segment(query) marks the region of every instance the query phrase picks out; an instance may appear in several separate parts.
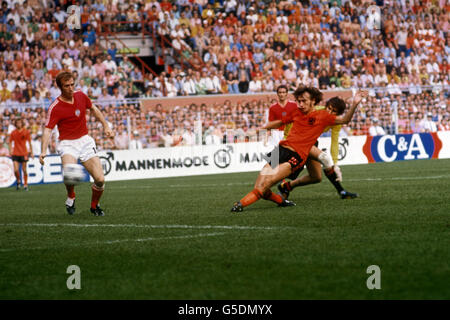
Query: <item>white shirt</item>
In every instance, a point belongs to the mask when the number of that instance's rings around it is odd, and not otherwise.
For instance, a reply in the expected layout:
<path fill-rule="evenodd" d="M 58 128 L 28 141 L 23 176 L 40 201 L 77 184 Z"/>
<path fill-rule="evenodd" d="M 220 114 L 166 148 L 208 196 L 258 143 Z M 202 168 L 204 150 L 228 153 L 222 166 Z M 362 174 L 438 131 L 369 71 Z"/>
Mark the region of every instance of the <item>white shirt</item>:
<path fill-rule="evenodd" d="M 371 136 L 384 135 L 386 134 L 384 129 L 381 126 L 377 125 L 372 125 L 369 129 L 369 135 Z"/>
<path fill-rule="evenodd" d="M 426 132 L 436 132 L 437 130 L 437 126 L 435 122 L 431 120 L 425 120 L 423 123 L 423 127 Z"/>
<path fill-rule="evenodd" d="M 251 93 L 257 92 L 261 92 L 262 90 L 262 84 L 260 80 L 251 80 L 249 84 L 249 92 L 253 92 Z"/>
<path fill-rule="evenodd" d="M 129 148 L 130 150 L 143 149 L 143 146 L 141 141 L 140 140 L 132 139 L 131 139 L 129 143 Z"/>
<path fill-rule="evenodd" d="M 200 84 L 208 91 L 212 91 L 214 90 L 214 86 L 213 82 L 211 78 L 207 76 L 208 77 L 201 78 L 200 80 Z"/>
<path fill-rule="evenodd" d="M 189 95 L 190 94 L 196 94 L 195 83 L 192 79 L 185 81 L 183 87 L 184 87 L 184 91 Z"/>
<path fill-rule="evenodd" d="M 103 62 L 103 63 L 106 67 L 106 69 L 112 71 L 110 72 L 115 72 L 117 68 L 116 62 L 112 60 L 106 60 L 104 61 Z"/>
<path fill-rule="evenodd" d="M 183 142 L 182 140 L 182 145 L 190 146 L 195 144 L 195 135 L 192 131 L 188 130 L 187 130 L 182 134 Z"/>

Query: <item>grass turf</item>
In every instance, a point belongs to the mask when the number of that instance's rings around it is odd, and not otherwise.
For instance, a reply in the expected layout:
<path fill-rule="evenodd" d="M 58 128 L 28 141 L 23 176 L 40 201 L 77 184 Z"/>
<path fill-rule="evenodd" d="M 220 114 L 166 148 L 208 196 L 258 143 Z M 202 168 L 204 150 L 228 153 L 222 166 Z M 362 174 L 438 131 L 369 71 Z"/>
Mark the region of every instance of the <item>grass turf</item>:
<path fill-rule="evenodd" d="M 13 188 L 0 189 L 0 299 L 276 299 L 450 299 L 450 256 L 450 160 L 423 160 L 348 166 L 343 167 L 344 185 L 350 191 L 359 193 L 361 198 L 341 201 L 328 180 L 316 185 L 298 188 L 289 197 L 297 203 L 297 207 L 279 208 L 273 203 L 261 200 L 238 214 L 230 212 L 232 204 L 251 190 L 257 173 L 249 173 L 113 182 L 108 183 L 101 203 L 106 213 L 106 217 L 93 217 L 89 212 L 90 188 L 87 183 L 77 186 L 77 213 L 73 216 L 66 215 L 64 206 L 65 189 L 61 184 L 32 186 L 29 192 L 17 191 Z M 81 270 L 81 290 L 69 290 L 65 284 L 69 276 L 66 272 L 69 265 L 78 265 Z M 366 271 L 371 264 L 381 268 L 381 290 L 369 290 L 365 284 L 369 276 Z"/>

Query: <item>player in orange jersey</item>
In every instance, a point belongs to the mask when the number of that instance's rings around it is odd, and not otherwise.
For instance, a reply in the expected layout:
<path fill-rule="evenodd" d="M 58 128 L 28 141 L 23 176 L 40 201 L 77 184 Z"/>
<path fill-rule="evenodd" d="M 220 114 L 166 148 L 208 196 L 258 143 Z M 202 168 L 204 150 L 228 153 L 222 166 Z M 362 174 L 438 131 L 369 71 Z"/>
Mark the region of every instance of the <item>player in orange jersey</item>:
<path fill-rule="evenodd" d="M 31 136 L 29 131 L 24 127 L 25 123 L 22 119 L 15 119 L 15 125 L 16 129 L 11 132 L 9 139 L 9 143 L 12 151 L 11 154 L 14 166 L 14 171 L 16 179 L 16 189 L 19 190 L 21 182 L 21 178 L 20 167 L 22 168 L 22 176 L 23 180 L 22 183 L 25 191 L 29 191 L 28 183 L 27 164 L 29 156 L 33 157 L 33 154 L 31 144 Z M 28 147 L 26 146 L 28 141 Z"/>
<path fill-rule="evenodd" d="M 243 208 L 252 204 L 261 198 L 275 202 L 280 206 L 292 206 L 296 204 L 285 199 L 280 194 L 275 194 L 269 189 L 275 184 L 285 178 L 295 179 L 303 168 L 309 155 L 320 159 L 320 152 L 316 155 L 310 153 L 311 149 L 318 138 L 327 126 L 339 124 L 347 124 L 351 119 L 358 105 L 367 92 L 358 92 L 349 110 L 343 115 L 337 116 L 330 111 L 336 108 L 340 109 L 345 107 L 345 101 L 337 97 L 328 100 L 326 104 L 327 108 L 323 110 L 315 110 L 314 106 L 322 100 L 322 94 L 318 89 L 310 87 L 300 87 L 294 92 L 294 96 L 297 101 L 299 106 L 297 111 L 287 115 L 281 120 L 271 121 L 262 129 L 274 129 L 279 127 L 284 124 L 293 123 L 291 130 L 286 139 L 281 141 L 278 147 L 270 153 L 271 161 L 263 167 L 254 185 L 254 189 L 239 201 L 235 202 L 231 210 L 233 212 L 242 212 Z"/>

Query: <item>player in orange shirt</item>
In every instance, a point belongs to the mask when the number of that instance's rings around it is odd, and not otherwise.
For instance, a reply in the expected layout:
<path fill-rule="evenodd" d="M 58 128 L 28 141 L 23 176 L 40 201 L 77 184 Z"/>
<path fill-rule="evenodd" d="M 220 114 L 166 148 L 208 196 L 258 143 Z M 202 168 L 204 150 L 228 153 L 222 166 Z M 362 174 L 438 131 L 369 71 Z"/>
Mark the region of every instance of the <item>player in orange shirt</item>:
<path fill-rule="evenodd" d="M 367 92 L 356 94 L 353 103 L 348 111 L 344 115 L 336 116 L 331 111 L 335 109 L 345 110 L 345 101 L 337 97 L 335 97 L 327 101 L 325 110 L 315 110 L 314 106 L 322 100 L 322 94 L 318 89 L 310 87 L 300 87 L 294 92 L 294 96 L 297 101 L 299 106 L 297 111 L 287 115 L 283 119 L 270 122 L 262 129 L 274 129 L 279 127 L 284 124 L 293 123 L 292 129 L 286 139 L 281 141 L 278 147 L 273 150 L 270 154 L 270 162 L 265 165 L 257 178 L 253 190 L 233 205 L 231 212 L 242 212 L 243 208 L 252 204 L 261 198 L 275 202 L 280 206 L 292 206 L 296 204 L 285 199 L 281 195 L 273 193 L 270 188 L 278 182 L 287 177 L 291 179 L 295 179 L 303 168 L 309 155 L 315 157 L 320 161 L 319 154 L 315 155 L 310 153 L 312 147 L 325 128 L 326 127 L 332 125 L 349 123 L 358 105 Z"/>
<path fill-rule="evenodd" d="M 31 137 L 30 133 L 24 126 L 24 121 L 21 119 L 16 119 L 15 124 L 16 129 L 11 132 L 9 139 L 9 143 L 12 151 L 11 154 L 14 166 L 14 171 L 16 179 L 16 189 L 19 190 L 21 180 L 20 167 L 22 167 L 22 172 L 23 184 L 24 190 L 29 191 L 28 184 L 27 164 L 29 156 L 33 157 L 33 154 L 31 144 Z M 28 147 L 26 146 L 28 141 Z"/>

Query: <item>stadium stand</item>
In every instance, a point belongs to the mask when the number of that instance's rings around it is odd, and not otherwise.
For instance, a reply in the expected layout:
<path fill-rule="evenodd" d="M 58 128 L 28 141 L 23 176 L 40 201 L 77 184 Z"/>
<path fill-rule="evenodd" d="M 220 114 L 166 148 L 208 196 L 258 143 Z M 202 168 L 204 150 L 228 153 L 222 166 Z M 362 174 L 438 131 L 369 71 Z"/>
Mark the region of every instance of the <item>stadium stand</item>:
<path fill-rule="evenodd" d="M 69 70 L 76 74 L 78 87 L 104 109 L 108 121 L 118 132 L 114 141 L 103 138 L 101 131 L 90 122 L 89 128 L 100 149 L 118 149 L 129 148 L 131 140 L 142 142 L 132 144 L 144 148 L 176 145 L 176 136 L 183 136 L 182 145 L 195 144 L 194 127 L 201 121 L 204 143 L 253 141 L 259 139 L 256 129 L 263 124 L 270 101 L 265 99 L 244 104 L 236 103 L 212 104 L 192 103 L 172 108 L 164 107 L 164 97 L 271 93 L 279 84 L 286 84 L 292 89 L 302 84 L 319 87 L 323 90 L 348 90 L 368 87 L 370 95 L 342 134 L 357 135 L 404 133 L 450 130 L 449 83 L 449 0 L 350 1 L 340 0 L 282 1 L 203 0 L 145 1 L 105 0 L 101 1 L 39 0 L 3 0 L 0 9 L 0 141 L 4 141 L 16 117 L 24 118 L 35 140 L 39 138 L 45 118 L 45 110 L 59 94 L 54 79 L 60 70 Z M 151 39 L 151 65 L 138 57 L 118 38 L 118 33 Z M 81 30 L 71 29 L 67 26 L 68 8 L 74 4 L 80 5 Z M 372 7 L 380 8 L 380 29 L 373 20 Z M 151 110 L 141 107 L 140 99 L 152 99 L 154 106 Z"/>

